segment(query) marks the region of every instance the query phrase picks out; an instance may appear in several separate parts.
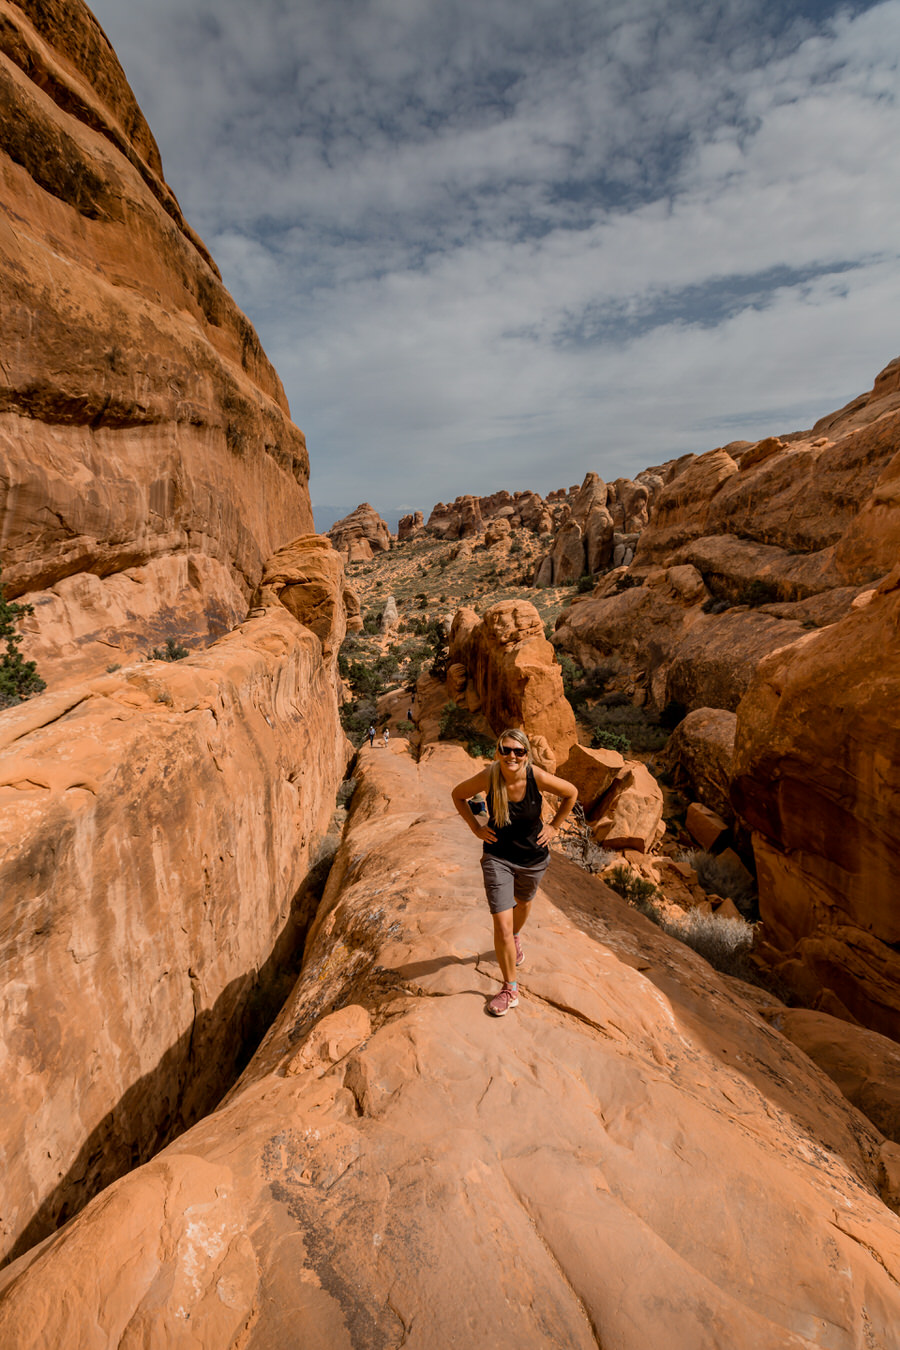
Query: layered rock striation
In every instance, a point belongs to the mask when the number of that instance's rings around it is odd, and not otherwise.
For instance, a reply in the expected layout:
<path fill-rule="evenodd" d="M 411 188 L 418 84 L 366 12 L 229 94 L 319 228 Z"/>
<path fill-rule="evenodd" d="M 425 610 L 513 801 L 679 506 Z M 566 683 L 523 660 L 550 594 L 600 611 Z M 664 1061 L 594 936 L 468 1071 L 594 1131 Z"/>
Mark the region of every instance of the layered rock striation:
<path fill-rule="evenodd" d="M 8 597 L 24 596 L 36 606 L 27 646 L 52 688 L 166 638 L 207 641 L 242 619 L 266 559 L 276 548 L 313 527 L 307 489 L 308 463 L 303 434 L 292 424 L 281 383 L 163 177 L 158 151 L 106 37 L 84 4 L 1 2 L 0 7 L 0 102 L 6 134 L 0 156 L 4 185 L 0 210 L 0 302 L 4 317 L 4 356 L 0 378 L 0 548 Z"/>
<path fill-rule="evenodd" d="M 483 1010 L 498 981 L 478 874 L 478 845 L 447 809 L 450 786 L 474 767 L 458 748 L 430 747 L 417 765 L 398 743 L 385 752 L 363 750 L 349 823 L 294 992 L 247 1072 L 219 1110 L 92 1203 L 80 1216 L 0 1278 L 0 1340 L 12 1350 L 59 1344 L 190 1344 L 201 1350 L 287 1346 L 486 1344 L 511 1340 L 525 1348 L 665 1345 L 672 1350 L 805 1350 L 891 1344 L 900 1315 L 900 1221 L 888 1205 L 897 1153 L 809 1059 L 763 1020 L 741 990 L 623 904 L 601 882 L 555 856 L 528 928 L 519 1006 L 500 1023 Z"/>

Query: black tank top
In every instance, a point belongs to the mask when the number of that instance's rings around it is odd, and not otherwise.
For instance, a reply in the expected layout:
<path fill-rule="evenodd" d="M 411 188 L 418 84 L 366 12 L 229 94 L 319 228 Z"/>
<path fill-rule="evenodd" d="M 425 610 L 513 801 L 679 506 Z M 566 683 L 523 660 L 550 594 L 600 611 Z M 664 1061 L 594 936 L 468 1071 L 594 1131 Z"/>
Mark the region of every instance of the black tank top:
<path fill-rule="evenodd" d="M 495 843 L 484 842 L 483 853 L 526 867 L 536 866 L 545 861 L 549 853 L 548 847 L 536 843 L 542 826 L 542 797 L 530 766 L 527 770 L 526 791 L 521 802 L 508 801 L 510 819 L 508 826 L 498 827 L 491 809 L 491 792 L 486 793 L 489 811 L 489 827 L 498 835 Z"/>

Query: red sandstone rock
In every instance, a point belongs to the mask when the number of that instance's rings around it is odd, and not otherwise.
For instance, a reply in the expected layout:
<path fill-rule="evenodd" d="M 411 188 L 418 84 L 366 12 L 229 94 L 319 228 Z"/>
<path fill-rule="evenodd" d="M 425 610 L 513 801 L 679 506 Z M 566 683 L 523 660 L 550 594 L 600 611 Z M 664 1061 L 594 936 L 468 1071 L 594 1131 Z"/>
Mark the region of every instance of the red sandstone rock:
<path fill-rule="evenodd" d="M 685 823 L 688 832 L 704 851 L 711 852 L 727 833 L 729 826 L 723 818 L 709 808 L 698 802 L 691 802 L 688 807 Z"/>
<path fill-rule="evenodd" d="M 666 756 L 674 771 L 676 784 L 699 799 L 708 808 L 729 822 L 734 818 L 729 795 L 737 714 L 720 709 L 700 708 L 689 713 L 676 727 L 666 749 Z"/>
<path fill-rule="evenodd" d="M 242 1342 L 250 1350 L 301 1344 L 490 1344 L 512 1340 L 524 1350 L 597 1346 L 598 1334 L 621 1350 L 753 1350 L 813 1346 L 810 1328 L 840 1328 L 841 1345 L 889 1345 L 900 1315 L 900 1229 L 877 1189 L 890 1184 L 891 1149 L 804 1054 L 766 1024 L 730 982 L 562 858 L 554 859 L 529 923 L 519 1005 L 502 1023 L 484 1015 L 484 1000 L 498 985 L 477 866 L 479 845 L 446 808 L 450 784 L 472 770 L 462 752 L 439 746 L 417 766 L 404 753 L 373 754 L 362 769 L 349 825 L 295 991 L 246 1074 L 221 1107 L 148 1164 L 111 1188 L 39 1251 L 0 1278 L 0 1341 L 11 1350 L 44 1350 L 47 1345 L 186 1344 L 209 1350 Z"/>
<path fill-rule="evenodd" d="M 38 1240 L 112 1178 L 212 1106 L 240 1054 L 254 1008 L 275 997 L 296 940 L 294 910 L 315 849 L 326 832 L 346 757 L 346 742 L 338 721 L 334 667 L 322 653 L 336 650 L 343 632 L 339 575 L 330 606 L 335 628 L 325 633 L 322 594 L 308 583 L 318 551 L 321 576 L 331 575 L 337 555 L 300 540 L 296 567 L 272 567 L 268 584 L 317 628 L 302 627 L 280 603 L 184 662 L 142 664 L 9 709 L 0 718 L 0 888 L 5 901 L 0 953 L 5 985 L 0 1014 L 0 1051 L 5 1059 L 0 1154 L 5 1158 L 2 1251 Z"/>
<path fill-rule="evenodd" d="M 368 561 L 375 553 L 389 549 L 391 541 L 390 531 L 386 523 L 369 503 L 362 503 L 348 516 L 336 522 L 328 533 L 332 545 L 346 562 Z"/>
<path fill-rule="evenodd" d="M 558 765 L 565 759 L 577 739 L 573 712 L 564 695 L 561 670 L 555 661 L 553 646 L 545 639 L 541 617 L 532 604 L 522 601 L 503 601 L 487 610 L 482 620 L 472 623 L 472 611 L 459 611 L 451 631 L 450 659 L 464 665 L 487 721 L 498 734 L 508 726 L 520 726 L 530 735 L 544 736 Z"/>
<path fill-rule="evenodd" d="M 598 842 L 611 849 L 632 849 L 640 853 L 647 853 L 658 842 L 666 828 L 662 820 L 663 802 L 662 792 L 655 778 L 643 764 L 629 761 L 625 766 L 626 772 L 593 808 L 592 831 Z"/>
<path fill-rule="evenodd" d="M 422 511 L 417 511 L 401 518 L 398 525 L 398 541 L 405 541 L 415 537 L 422 531 L 424 524 L 424 519 Z"/>
<path fill-rule="evenodd" d="M 576 743 L 571 748 L 568 758 L 558 768 L 558 775 L 575 784 L 578 789 L 579 802 L 586 813 L 590 812 L 615 781 L 625 770 L 625 762 L 620 753 L 611 750 L 588 748 Z"/>
<path fill-rule="evenodd" d="M 818 989 L 831 989 L 857 1019 L 875 1030 L 900 1039 L 900 961 L 894 949 L 900 938 L 895 876 L 900 837 L 895 803 L 900 786 L 900 568 L 895 580 L 842 621 L 767 658 L 738 711 L 732 794 L 735 806 L 753 830 L 760 885 L 760 907 L 770 948 L 780 956 L 784 978 L 812 1002 Z"/>
<path fill-rule="evenodd" d="M 119 659 L 166 636 L 207 641 L 241 618 L 268 555 L 313 524 L 307 491 L 308 463 L 303 435 L 291 422 L 283 389 L 252 328 L 228 294 L 206 249 L 187 224 L 163 176 L 157 149 L 109 43 L 83 3 L 0 4 L 0 96 L 7 133 L 0 159 L 4 184 L 0 238 L 0 292 L 4 352 L 0 382 L 0 499 L 4 582 L 9 597 L 27 594 L 45 621 L 35 627 L 28 646 L 50 684 L 102 668 L 118 655 L 103 644 L 119 627 Z M 94 579 L 88 586 L 72 585 L 71 578 L 90 573 Z"/>

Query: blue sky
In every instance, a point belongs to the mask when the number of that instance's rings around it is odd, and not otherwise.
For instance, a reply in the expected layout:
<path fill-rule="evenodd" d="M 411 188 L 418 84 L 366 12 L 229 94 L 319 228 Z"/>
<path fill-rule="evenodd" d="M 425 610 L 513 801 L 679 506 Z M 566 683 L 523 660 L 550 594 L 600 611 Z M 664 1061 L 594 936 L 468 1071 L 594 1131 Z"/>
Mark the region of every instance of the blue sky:
<path fill-rule="evenodd" d="M 420 507 L 464 493 L 567 486 L 592 469 L 607 479 L 735 439 L 800 429 L 862 391 L 899 351 L 900 141 L 897 110 L 900 4 L 765 3 L 759 0 L 134 0 L 96 0 L 92 7 L 112 42 L 160 145 L 166 176 L 276 365 L 310 449 L 313 503 Z"/>

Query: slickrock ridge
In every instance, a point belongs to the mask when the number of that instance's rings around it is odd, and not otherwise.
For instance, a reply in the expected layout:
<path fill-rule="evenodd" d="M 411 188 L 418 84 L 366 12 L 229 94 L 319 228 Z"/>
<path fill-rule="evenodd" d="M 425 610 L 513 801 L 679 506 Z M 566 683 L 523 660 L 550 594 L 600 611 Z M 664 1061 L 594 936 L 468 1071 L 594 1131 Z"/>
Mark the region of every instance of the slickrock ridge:
<path fill-rule="evenodd" d="M 538 758 L 551 770 L 565 759 L 576 740 L 575 716 L 564 695 L 561 670 L 556 662 L 552 645 L 546 640 L 540 616 L 534 606 L 526 601 L 503 601 L 489 608 L 481 619 L 474 610 L 460 609 L 454 618 L 450 635 L 450 661 L 462 667 L 475 693 L 468 706 L 481 711 L 498 736 L 506 726 L 520 726 L 538 743 Z"/>
<path fill-rule="evenodd" d="M 6 133 L 0 162 L 5 180 L 0 221 L 0 303 L 4 318 L 4 357 L 0 383 L 0 542 L 8 597 L 25 595 L 37 607 L 26 646 L 52 688 L 94 672 L 169 636 L 207 641 L 242 619 L 265 560 L 276 548 L 313 526 L 307 491 L 308 463 L 303 434 L 292 424 L 282 387 L 253 330 L 227 293 L 204 246 L 187 224 L 162 174 L 157 148 L 104 34 L 81 0 L 68 3 L 0 1 L 0 101 Z"/>
<path fill-rule="evenodd" d="M 2 1252 L 28 1248 L 115 1176 L 211 1108 L 234 1071 L 257 1018 L 283 990 L 284 970 L 302 939 L 303 886 L 318 845 L 328 826 L 348 747 L 337 717 L 335 654 L 344 632 L 340 561 L 323 539 L 296 541 L 293 569 L 283 553 L 267 571 L 268 607 L 206 650 L 179 663 L 142 663 L 6 710 L 0 723 L 0 893 L 5 897 L 0 942 L 0 1063 L 4 1084 L 0 1145 L 3 1168 Z M 332 588 L 329 606 L 322 603 L 326 577 Z"/>
<path fill-rule="evenodd" d="M 890 1345 L 900 1316 L 900 1221 L 877 1194 L 892 1149 L 808 1058 L 767 1025 L 741 991 L 565 860 L 555 857 L 529 929 L 519 1006 L 500 1022 L 485 1015 L 484 998 L 498 986 L 477 867 L 478 844 L 447 811 L 448 787 L 472 768 L 461 750 L 432 746 L 417 766 L 398 741 L 387 751 L 362 751 L 349 823 L 295 990 L 247 1072 L 220 1109 L 93 1202 L 79 1217 L 0 1277 L 0 1340 L 12 1350 L 67 1344 L 110 1346 L 138 1343 L 260 1350 L 304 1344 L 430 1347 L 514 1342 L 525 1349 L 610 1346 L 622 1350 L 795 1350 Z"/>
<path fill-rule="evenodd" d="M 376 553 L 390 548 L 391 536 L 388 525 L 369 503 L 361 503 L 348 516 L 334 523 L 328 534 L 333 546 L 346 562 L 368 561 Z"/>
<path fill-rule="evenodd" d="M 760 877 L 760 905 L 770 956 L 784 979 L 808 1005 L 816 1005 L 825 989 L 860 1023 L 900 1041 L 900 912 L 897 905 L 896 865 L 900 838 L 900 564 L 880 586 L 861 596 L 849 617 L 767 658 L 738 709 L 732 791 L 735 808 L 754 831 L 754 850 Z"/>

